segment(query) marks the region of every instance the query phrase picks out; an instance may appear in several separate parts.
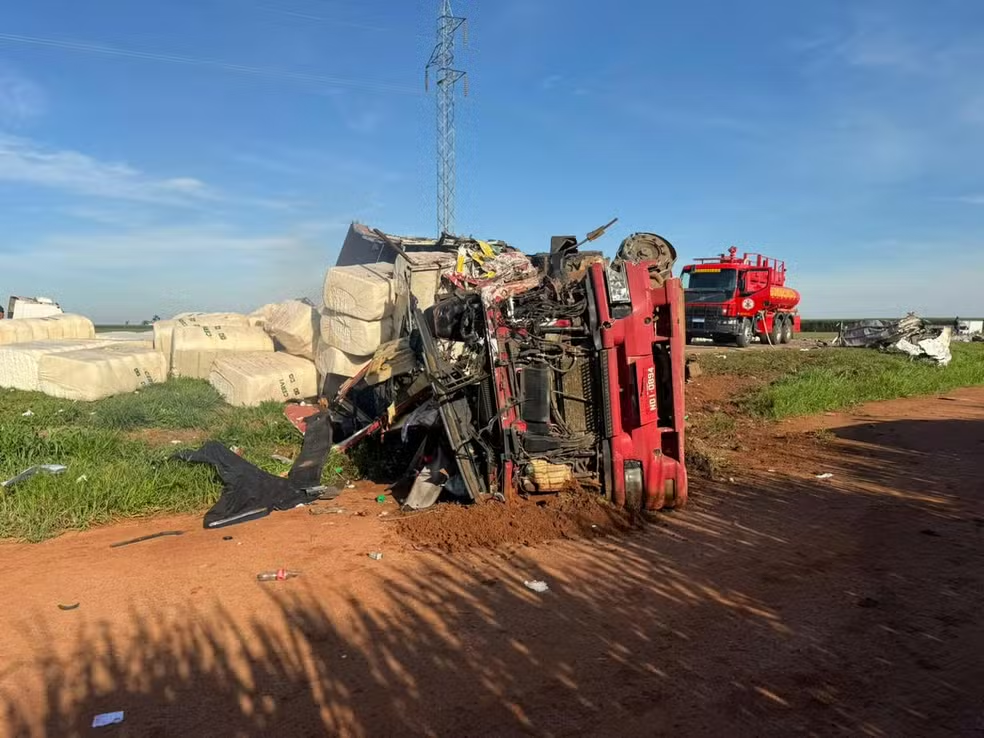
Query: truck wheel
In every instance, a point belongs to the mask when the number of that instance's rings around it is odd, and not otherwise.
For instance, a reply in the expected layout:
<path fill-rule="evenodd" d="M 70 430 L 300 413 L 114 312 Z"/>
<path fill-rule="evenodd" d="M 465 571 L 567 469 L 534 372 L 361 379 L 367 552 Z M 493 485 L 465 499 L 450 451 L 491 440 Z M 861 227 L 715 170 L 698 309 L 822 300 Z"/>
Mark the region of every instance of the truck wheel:
<path fill-rule="evenodd" d="M 742 320 L 739 332 L 736 337 L 736 343 L 739 348 L 746 348 L 751 344 L 753 336 L 753 331 L 751 321 L 747 318 Z"/>
<path fill-rule="evenodd" d="M 781 342 L 784 344 L 788 344 L 792 340 L 793 334 L 793 319 L 789 316 L 783 323 Z"/>
<path fill-rule="evenodd" d="M 774 317 L 772 330 L 769 335 L 769 342 L 773 345 L 778 345 L 782 342 L 782 338 L 785 328 L 785 320 L 781 314 L 778 314 Z"/>

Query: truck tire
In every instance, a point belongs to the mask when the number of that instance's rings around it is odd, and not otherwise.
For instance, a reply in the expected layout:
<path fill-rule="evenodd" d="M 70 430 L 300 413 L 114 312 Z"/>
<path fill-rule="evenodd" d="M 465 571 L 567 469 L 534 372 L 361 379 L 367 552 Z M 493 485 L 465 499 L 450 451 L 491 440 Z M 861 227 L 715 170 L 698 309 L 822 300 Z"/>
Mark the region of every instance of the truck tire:
<path fill-rule="evenodd" d="M 793 319 L 791 316 L 787 316 L 783 323 L 781 341 L 783 344 L 787 344 L 793 339 Z"/>
<path fill-rule="evenodd" d="M 769 333 L 768 342 L 774 345 L 778 345 L 782 343 L 782 338 L 785 327 L 785 322 L 783 314 L 776 314 L 773 320 L 773 324 L 772 331 Z"/>
<path fill-rule="evenodd" d="M 753 336 L 753 328 L 750 320 L 746 318 L 743 319 L 736 338 L 736 343 L 739 348 L 746 348 L 751 344 Z"/>

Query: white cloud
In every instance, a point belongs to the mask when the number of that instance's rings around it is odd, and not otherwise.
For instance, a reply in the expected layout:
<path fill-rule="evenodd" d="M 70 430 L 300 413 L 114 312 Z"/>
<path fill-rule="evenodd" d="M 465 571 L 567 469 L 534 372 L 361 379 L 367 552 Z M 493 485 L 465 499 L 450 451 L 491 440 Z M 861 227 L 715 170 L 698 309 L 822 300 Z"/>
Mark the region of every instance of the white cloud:
<path fill-rule="evenodd" d="M 6 67 L 0 66 L 0 122 L 10 125 L 16 125 L 28 119 L 38 116 L 45 110 L 45 95 L 39 86 L 25 77 Z"/>
<path fill-rule="evenodd" d="M 50 149 L 26 138 L 0 135 L 0 180 L 56 189 L 86 196 L 169 205 L 188 205 L 220 199 L 218 194 L 201 181 L 191 177 L 154 178 L 124 163 L 104 162 L 78 151 Z"/>

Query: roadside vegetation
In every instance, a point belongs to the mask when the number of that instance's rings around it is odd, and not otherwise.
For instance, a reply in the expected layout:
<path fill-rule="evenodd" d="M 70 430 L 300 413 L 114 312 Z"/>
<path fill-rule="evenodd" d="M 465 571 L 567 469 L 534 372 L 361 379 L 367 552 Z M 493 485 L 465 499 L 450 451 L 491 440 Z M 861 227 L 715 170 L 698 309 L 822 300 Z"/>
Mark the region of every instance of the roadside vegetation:
<path fill-rule="evenodd" d="M 705 373 L 752 377 L 760 381 L 757 387 L 738 398 L 738 407 L 752 415 L 775 419 L 844 409 L 864 402 L 943 393 L 958 387 L 984 385 L 984 344 L 953 344 L 953 359 L 948 367 L 940 367 L 928 362 L 912 360 L 905 356 L 865 349 L 826 349 L 734 352 L 699 358 Z"/>
<path fill-rule="evenodd" d="M 268 403 L 256 408 L 234 408 L 226 405 L 212 387 L 202 380 L 179 379 L 135 393 L 89 403 L 58 400 L 41 394 L 0 390 L 0 479 L 8 479 L 33 465 L 60 464 L 69 468 L 59 476 L 38 475 L 11 488 L 0 489 L 0 537 L 39 541 L 66 530 L 80 529 L 122 518 L 156 514 L 205 511 L 218 497 L 221 487 L 211 467 L 169 460 L 176 449 L 195 447 L 208 440 L 217 440 L 229 446 L 239 446 L 245 459 L 276 475 L 290 467 L 271 458 L 274 452 L 291 458 L 299 452 L 302 437 L 282 415 L 282 404 Z M 342 457 L 333 457 L 326 465 L 325 484 L 333 484 L 353 475 L 350 464 Z"/>

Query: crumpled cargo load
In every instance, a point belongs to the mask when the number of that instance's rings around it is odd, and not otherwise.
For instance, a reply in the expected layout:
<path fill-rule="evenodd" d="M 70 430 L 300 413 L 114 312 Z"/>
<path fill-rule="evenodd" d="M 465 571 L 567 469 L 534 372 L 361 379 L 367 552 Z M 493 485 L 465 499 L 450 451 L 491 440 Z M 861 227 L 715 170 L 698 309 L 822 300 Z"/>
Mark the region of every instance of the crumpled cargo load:
<path fill-rule="evenodd" d="M 11 319 L 0 320 L 0 345 L 4 345 L 54 339 L 92 339 L 96 334 L 91 320 L 83 316 L 71 314 L 62 314 L 39 318 Z"/>
<path fill-rule="evenodd" d="M 336 267 L 329 269 L 324 283 L 323 298 L 325 308 L 336 314 L 348 316 L 366 321 L 378 320 L 391 313 L 394 300 L 394 265 L 387 263 Z"/>
<path fill-rule="evenodd" d="M 53 340 L 38 341 L 0 346 L 0 387 L 18 389 L 26 391 L 40 391 L 39 365 L 42 358 L 47 355 L 97 347 L 106 343 L 95 339 L 57 339 Z M 17 322 L 15 319 L 3 322 Z"/>
<path fill-rule="evenodd" d="M 355 376 L 371 360 L 373 356 L 355 356 L 347 354 L 339 349 L 321 341 L 318 345 L 315 358 L 315 364 L 320 377 L 325 378 L 328 374 L 333 374 L 348 378 Z"/>
<path fill-rule="evenodd" d="M 300 300 L 290 300 L 285 302 L 268 305 L 262 308 L 262 323 L 258 323 L 274 339 L 282 350 L 290 354 L 312 360 L 314 359 L 314 344 L 319 328 L 319 315 L 313 306 Z"/>
<path fill-rule="evenodd" d="M 199 325 L 207 325 L 213 327 L 246 327 L 254 324 L 248 316 L 236 313 L 182 313 L 169 320 L 158 321 L 153 324 L 154 346 L 170 360 L 172 336 L 175 328 Z"/>
<path fill-rule="evenodd" d="M 367 356 L 373 354 L 381 344 L 391 340 L 393 323 L 389 316 L 378 320 L 363 320 L 326 309 L 320 318 L 320 337 L 323 342 L 348 354 L 356 356 Z"/>
<path fill-rule="evenodd" d="M 274 348 L 272 340 L 262 328 L 249 326 L 229 326 L 211 327 L 207 325 L 193 325 L 173 328 L 170 369 L 171 375 L 207 379 L 214 360 L 230 352 L 273 352 Z"/>
<path fill-rule="evenodd" d="M 406 337 L 388 342 L 380 346 L 371 359 L 370 364 L 364 376 L 366 384 L 372 386 L 388 380 L 393 377 L 409 373 L 417 367 L 417 358 L 410 346 L 410 339 Z"/>
<path fill-rule="evenodd" d="M 49 353 L 40 357 L 38 375 L 41 392 L 54 397 L 82 401 L 93 401 L 114 395 L 132 392 L 146 386 L 167 380 L 167 360 L 151 346 L 133 345 L 133 342 L 103 342 L 107 345 L 56 353 Z"/>
<path fill-rule="evenodd" d="M 318 395 L 318 378 L 314 363 L 306 359 L 279 352 L 275 353 L 236 353 L 215 359 L 208 380 L 229 404 L 239 406 L 255 406 L 266 401 L 284 402 L 312 397 Z"/>

